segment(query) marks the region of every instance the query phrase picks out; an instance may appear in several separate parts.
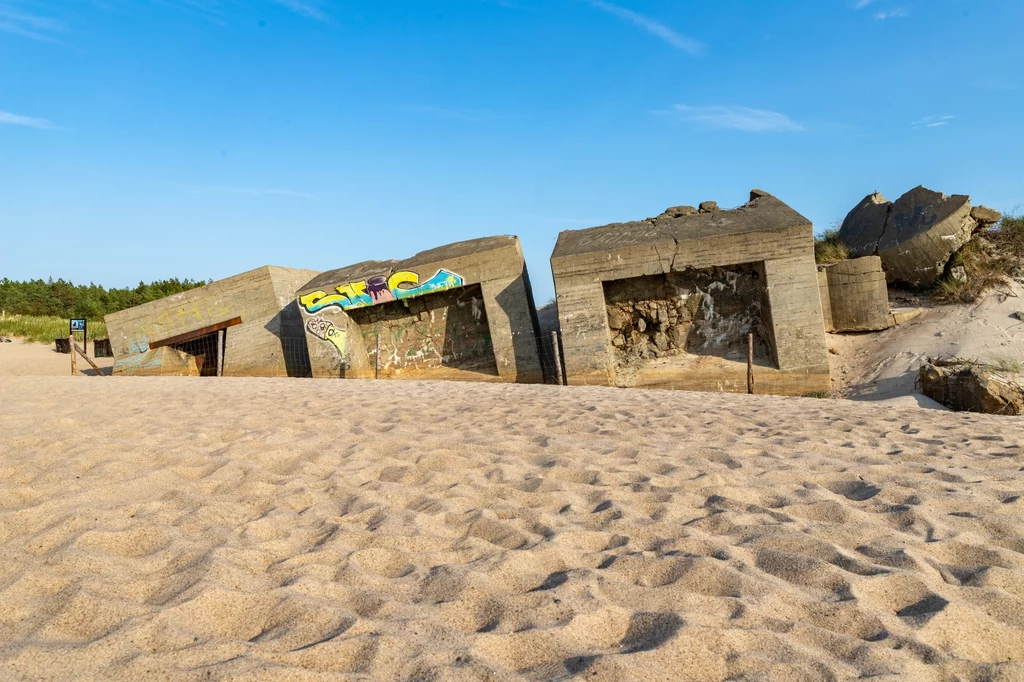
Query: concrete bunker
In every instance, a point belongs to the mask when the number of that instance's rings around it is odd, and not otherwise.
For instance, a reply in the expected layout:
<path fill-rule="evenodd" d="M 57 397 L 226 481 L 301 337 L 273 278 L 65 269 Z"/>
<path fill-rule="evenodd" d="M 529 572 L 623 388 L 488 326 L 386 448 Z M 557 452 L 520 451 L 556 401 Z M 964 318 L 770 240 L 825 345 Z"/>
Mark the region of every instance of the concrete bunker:
<path fill-rule="evenodd" d="M 747 334 L 754 334 L 757 392 L 801 395 L 831 389 L 811 223 L 778 199 L 755 190 L 748 205 L 724 212 L 708 201 L 699 210 L 678 206 L 653 219 L 560 233 L 552 259 L 567 383 L 698 390 L 746 391 Z"/>
<path fill-rule="evenodd" d="M 426 251 L 403 261 L 371 261 L 324 273 L 310 281 L 298 294 L 297 305 L 304 319 L 312 376 L 326 378 L 439 379 L 474 381 L 539 382 L 543 379 L 537 345 L 537 321 L 525 264 L 517 237 L 501 236 L 461 242 Z"/>
<path fill-rule="evenodd" d="M 297 290 L 317 272 L 266 266 L 197 288 L 105 316 L 115 360 L 113 373 L 125 375 L 232 376 L 310 376 L 310 369 L 301 317 L 294 299 Z"/>

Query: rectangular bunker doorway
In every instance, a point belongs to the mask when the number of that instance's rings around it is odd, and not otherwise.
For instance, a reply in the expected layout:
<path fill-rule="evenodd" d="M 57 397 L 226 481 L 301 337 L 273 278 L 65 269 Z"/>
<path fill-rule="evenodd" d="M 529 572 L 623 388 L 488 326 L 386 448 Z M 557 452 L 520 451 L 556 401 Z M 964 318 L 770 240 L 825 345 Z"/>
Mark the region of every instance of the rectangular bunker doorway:
<path fill-rule="evenodd" d="M 499 377 L 481 288 L 478 284 L 350 311 L 350 317 L 360 331 L 370 368 L 376 369 L 378 335 L 380 342 L 380 379 L 448 379 L 474 381 L 497 381 Z"/>
<path fill-rule="evenodd" d="M 678 388 L 698 390 L 745 390 L 745 373 L 749 332 L 754 334 L 755 365 L 776 368 L 776 362 L 770 334 L 771 322 L 763 262 L 684 270 L 663 274 L 608 281 L 603 284 L 612 349 L 615 386 L 626 387 Z"/>
<path fill-rule="evenodd" d="M 209 333 L 180 343 L 172 344 L 171 347 L 194 357 L 201 376 L 220 376 L 222 371 L 223 336 L 226 330 Z"/>

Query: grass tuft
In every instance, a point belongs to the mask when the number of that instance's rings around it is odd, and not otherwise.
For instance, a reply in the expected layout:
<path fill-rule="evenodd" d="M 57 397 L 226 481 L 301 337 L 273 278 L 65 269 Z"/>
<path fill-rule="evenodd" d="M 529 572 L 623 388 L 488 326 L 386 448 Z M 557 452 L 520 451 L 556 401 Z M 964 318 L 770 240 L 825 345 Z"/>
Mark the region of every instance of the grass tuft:
<path fill-rule="evenodd" d="M 0 318 L 0 336 L 15 337 L 20 337 L 30 342 L 53 343 L 56 338 L 66 338 L 69 333 L 69 319 L 60 317 L 17 315 L 5 315 Z M 105 324 L 102 320 L 89 320 L 88 325 L 88 339 L 107 338 L 107 330 Z"/>
<path fill-rule="evenodd" d="M 966 281 L 956 280 L 948 273 L 936 282 L 935 300 L 940 303 L 971 303 L 977 301 L 988 291 L 1005 282 L 1024 261 L 1024 217 L 1007 217 L 1002 220 L 997 227 L 980 232 L 951 259 L 946 272 L 953 267 L 962 266 L 967 276 Z"/>
<path fill-rule="evenodd" d="M 814 237 L 814 246 L 815 260 L 817 264 L 830 264 L 839 262 L 849 258 L 849 253 L 846 247 L 838 240 L 839 230 L 834 228 L 825 231 L 821 236 Z"/>

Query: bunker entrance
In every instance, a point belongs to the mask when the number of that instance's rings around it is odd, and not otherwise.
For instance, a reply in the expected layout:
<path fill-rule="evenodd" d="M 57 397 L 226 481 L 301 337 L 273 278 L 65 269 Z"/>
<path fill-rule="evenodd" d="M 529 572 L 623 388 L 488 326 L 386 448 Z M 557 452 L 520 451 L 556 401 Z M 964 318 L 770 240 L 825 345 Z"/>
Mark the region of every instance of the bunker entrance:
<path fill-rule="evenodd" d="M 734 372 L 736 363 L 747 363 L 747 334 L 755 334 L 755 364 L 774 367 L 773 353 L 768 333 L 770 322 L 763 263 L 751 263 L 731 266 L 684 270 L 665 274 L 609 281 L 604 284 L 605 301 L 614 359 L 615 383 L 621 386 L 669 384 L 681 374 Z"/>
<path fill-rule="evenodd" d="M 226 346 L 226 336 L 228 328 L 241 323 L 241 318 L 237 317 L 229 320 L 161 340 L 150 344 L 151 349 L 168 346 L 194 359 L 200 376 L 223 376 L 224 354 Z"/>
<path fill-rule="evenodd" d="M 480 284 L 408 299 L 392 301 L 380 305 L 350 311 L 349 316 L 358 326 L 371 368 L 376 368 L 378 335 L 380 350 L 379 366 L 381 379 L 411 379 L 438 378 L 484 380 L 499 377 Z"/>
<path fill-rule="evenodd" d="M 172 344 L 173 348 L 194 357 L 201 376 L 219 376 L 218 358 L 222 357 L 221 340 L 222 330 L 206 334 L 182 343 Z"/>

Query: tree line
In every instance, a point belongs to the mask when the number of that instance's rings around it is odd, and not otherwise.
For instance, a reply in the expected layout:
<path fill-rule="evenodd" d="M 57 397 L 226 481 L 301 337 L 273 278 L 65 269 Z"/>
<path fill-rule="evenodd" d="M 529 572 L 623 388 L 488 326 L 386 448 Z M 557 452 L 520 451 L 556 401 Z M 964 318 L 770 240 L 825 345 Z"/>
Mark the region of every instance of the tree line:
<path fill-rule="evenodd" d="M 117 288 L 107 289 L 96 284 L 78 285 L 60 279 L 16 281 L 3 278 L 0 282 L 0 309 L 8 315 L 52 316 L 68 318 L 99 318 L 105 315 L 207 284 L 207 281 L 174 278 L 147 283 L 141 282 L 135 288 Z"/>

